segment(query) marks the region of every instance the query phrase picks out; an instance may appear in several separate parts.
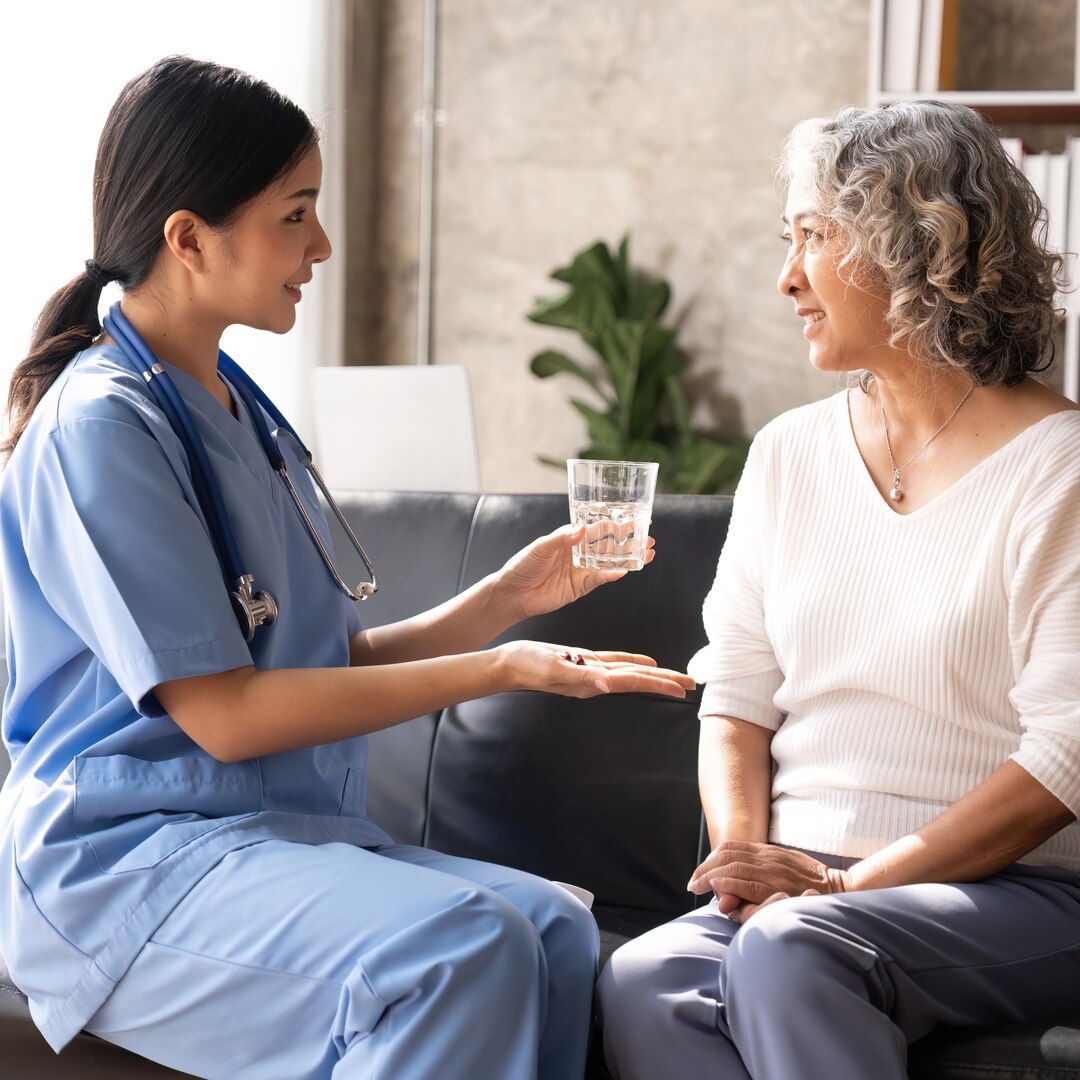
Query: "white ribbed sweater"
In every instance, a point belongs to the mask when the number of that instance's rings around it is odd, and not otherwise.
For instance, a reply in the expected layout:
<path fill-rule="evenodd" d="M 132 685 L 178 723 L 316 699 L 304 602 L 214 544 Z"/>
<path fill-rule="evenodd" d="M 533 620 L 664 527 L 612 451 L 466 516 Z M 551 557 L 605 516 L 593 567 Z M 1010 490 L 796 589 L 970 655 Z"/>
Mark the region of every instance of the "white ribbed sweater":
<path fill-rule="evenodd" d="M 730 715 L 772 728 L 773 781 L 770 841 L 861 858 L 928 822 L 1012 757 L 1072 810 L 1080 814 L 1080 411 L 1059 412 L 1025 430 L 929 503 L 908 515 L 897 515 L 881 498 L 860 456 L 850 427 L 846 391 L 779 417 L 758 434 L 738 489 L 730 529 L 703 612 L 709 643 L 690 661 L 689 672 L 705 687 L 700 715 Z M 1073 823 L 1020 861 L 1080 870 L 1080 823 Z"/>

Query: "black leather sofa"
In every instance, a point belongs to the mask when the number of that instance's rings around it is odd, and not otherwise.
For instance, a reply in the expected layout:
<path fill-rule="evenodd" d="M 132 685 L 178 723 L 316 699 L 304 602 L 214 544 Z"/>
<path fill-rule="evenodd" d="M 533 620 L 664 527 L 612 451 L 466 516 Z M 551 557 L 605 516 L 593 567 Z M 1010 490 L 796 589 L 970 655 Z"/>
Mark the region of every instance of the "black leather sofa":
<path fill-rule="evenodd" d="M 516 693 L 465 703 L 373 736 L 369 766 L 370 815 L 402 841 L 511 864 L 592 890 L 606 958 L 621 942 L 692 907 L 684 882 L 706 846 L 696 788 L 697 694 L 684 701 L 627 696 L 581 702 L 535 693 Z M 491 571 L 522 544 L 566 520 L 566 499 L 557 496 L 367 493 L 342 496 L 341 503 L 380 571 L 381 591 L 361 608 L 368 625 L 393 621 L 440 602 Z M 699 614 L 724 538 L 731 504 L 724 498 L 667 496 L 656 500 L 653 530 L 659 550 L 654 565 L 563 610 L 519 626 L 514 635 L 595 648 L 627 648 L 653 655 L 665 666 L 683 667 L 704 638 Z M 923 1080 L 993 1077 L 997 1080 L 1080 1080 L 1080 1016 L 1053 1024 L 982 1030 L 942 1030 L 912 1047 L 909 1076 Z M 25 1002 L 0 965 L 0 1076 L 18 1078 L 164 1077 L 177 1075 L 83 1034 L 57 1058 L 34 1029 Z M 598 1052 L 589 1065 L 589 1080 L 607 1077 Z M 360 577 L 358 563 L 339 545 L 348 574 Z"/>

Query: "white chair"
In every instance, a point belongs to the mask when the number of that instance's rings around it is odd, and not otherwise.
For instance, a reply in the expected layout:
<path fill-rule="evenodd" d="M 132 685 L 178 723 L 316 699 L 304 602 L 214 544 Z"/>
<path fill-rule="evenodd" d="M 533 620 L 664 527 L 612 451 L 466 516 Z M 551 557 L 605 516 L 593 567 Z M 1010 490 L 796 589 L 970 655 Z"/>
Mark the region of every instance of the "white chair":
<path fill-rule="evenodd" d="M 315 426 L 315 462 L 329 488 L 336 490 L 411 490 L 477 492 L 482 490 L 472 401 L 467 369 L 454 365 L 410 366 L 316 367 L 313 372 L 313 411 Z"/>

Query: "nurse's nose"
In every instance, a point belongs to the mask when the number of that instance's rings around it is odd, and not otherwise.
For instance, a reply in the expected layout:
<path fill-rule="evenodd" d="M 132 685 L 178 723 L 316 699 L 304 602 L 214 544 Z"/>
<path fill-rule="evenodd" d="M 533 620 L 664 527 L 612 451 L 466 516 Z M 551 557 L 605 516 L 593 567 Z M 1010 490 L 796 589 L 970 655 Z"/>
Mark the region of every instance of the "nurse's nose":
<path fill-rule="evenodd" d="M 320 222 L 317 226 L 317 232 L 312 236 L 309 246 L 309 256 L 311 263 L 323 262 L 329 259 L 332 253 L 332 247 L 327 234 Z"/>

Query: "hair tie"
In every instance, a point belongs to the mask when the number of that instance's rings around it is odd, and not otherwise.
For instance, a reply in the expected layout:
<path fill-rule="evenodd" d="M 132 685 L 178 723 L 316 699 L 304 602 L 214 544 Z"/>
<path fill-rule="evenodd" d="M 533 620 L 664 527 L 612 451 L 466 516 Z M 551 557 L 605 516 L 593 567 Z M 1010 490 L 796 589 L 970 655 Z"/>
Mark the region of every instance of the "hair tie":
<path fill-rule="evenodd" d="M 92 259 L 87 259 L 84 264 L 86 275 L 102 289 L 115 278 L 103 269 Z"/>

